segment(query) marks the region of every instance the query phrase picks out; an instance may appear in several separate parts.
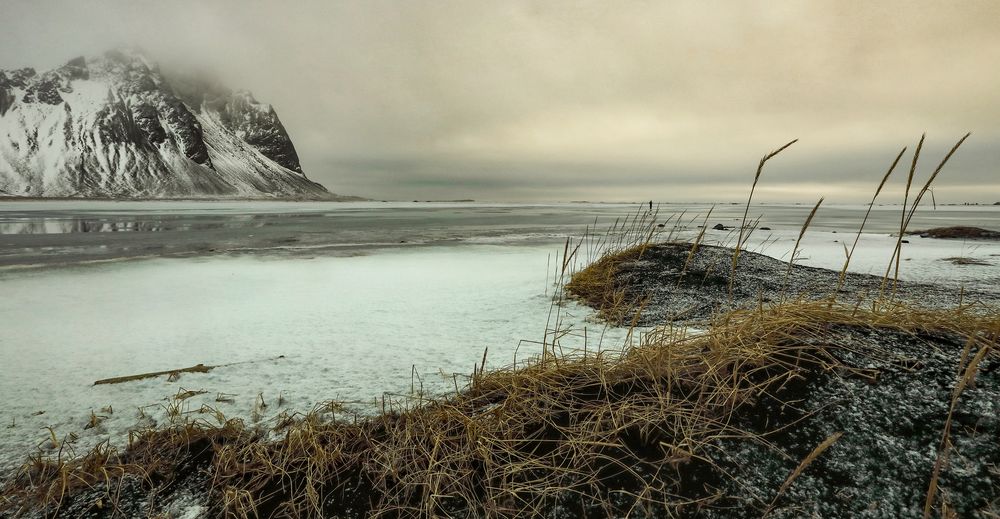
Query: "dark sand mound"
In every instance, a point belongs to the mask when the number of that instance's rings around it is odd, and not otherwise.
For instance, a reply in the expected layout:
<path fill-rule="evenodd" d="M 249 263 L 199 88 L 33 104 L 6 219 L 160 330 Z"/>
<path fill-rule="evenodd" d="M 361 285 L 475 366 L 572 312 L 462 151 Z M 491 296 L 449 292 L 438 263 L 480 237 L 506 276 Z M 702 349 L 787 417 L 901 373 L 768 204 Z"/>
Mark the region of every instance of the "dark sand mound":
<path fill-rule="evenodd" d="M 927 230 L 910 232 L 906 234 L 918 235 L 925 238 L 954 239 L 984 239 L 995 240 L 1000 239 L 1000 232 L 975 227 L 965 226 L 955 226 L 951 227 L 932 228 Z"/>
<path fill-rule="evenodd" d="M 832 270 L 796 265 L 789 272 L 787 262 L 749 251 L 741 253 L 733 282 L 732 299 L 729 295 L 733 248 L 701 245 L 690 259 L 691 243 L 667 243 L 632 249 L 603 259 L 575 275 L 566 290 L 601 312 L 613 322 L 624 323 L 632 321 L 641 306 L 642 311 L 635 323 L 641 326 L 652 326 L 669 322 L 703 321 L 717 312 L 732 308 L 752 308 L 762 304 L 778 302 L 792 293 L 795 297 L 812 299 L 825 298 L 836 291 L 840 301 L 868 301 L 893 292 L 891 279 L 885 285 L 881 276 L 848 273 L 838 292 L 840 273 Z M 955 287 L 904 282 L 900 281 L 895 290 L 897 299 L 916 303 L 920 306 L 944 308 L 953 307 L 961 301 L 1000 302 L 1000 294 L 981 287 L 966 287 L 964 292 Z"/>

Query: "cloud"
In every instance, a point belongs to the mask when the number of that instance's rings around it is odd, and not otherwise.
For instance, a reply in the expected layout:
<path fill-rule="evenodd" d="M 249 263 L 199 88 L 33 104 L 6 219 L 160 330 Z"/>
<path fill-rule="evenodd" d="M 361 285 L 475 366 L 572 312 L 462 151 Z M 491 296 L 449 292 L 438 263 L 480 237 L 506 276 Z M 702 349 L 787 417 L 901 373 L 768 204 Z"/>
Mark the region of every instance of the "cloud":
<path fill-rule="evenodd" d="M 993 187 L 999 148 L 1000 33 L 994 30 L 1000 4 L 979 1 L 948 5 L 937 2 L 627 2 L 511 1 L 357 2 L 153 1 L 33 2 L 14 0 L 0 21 L 0 68 L 29 65 L 44 68 L 118 44 L 137 43 L 167 63 L 182 63 L 210 69 L 229 85 L 253 90 L 259 99 L 274 104 L 298 146 L 306 172 L 335 190 L 380 198 L 577 199 L 640 199 L 650 193 L 696 199 L 742 196 L 747 173 L 762 153 L 798 136 L 802 141 L 777 160 L 761 196 L 807 202 L 821 189 L 835 200 L 862 201 L 895 152 L 927 130 L 934 145 L 944 149 L 968 129 L 975 134 L 941 180 L 941 196 L 982 198 Z"/>

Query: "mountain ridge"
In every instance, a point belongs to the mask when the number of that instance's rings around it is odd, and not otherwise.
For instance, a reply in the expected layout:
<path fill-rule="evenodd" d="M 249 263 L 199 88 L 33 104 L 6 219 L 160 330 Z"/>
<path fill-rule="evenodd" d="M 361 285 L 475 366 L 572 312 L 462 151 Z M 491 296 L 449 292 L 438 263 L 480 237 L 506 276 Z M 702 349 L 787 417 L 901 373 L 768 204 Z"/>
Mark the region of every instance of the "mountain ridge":
<path fill-rule="evenodd" d="M 139 51 L 114 50 L 92 58 L 78 57 L 55 69 L 39 73 L 31 68 L 0 70 L 0 195 L 30 197 L 155 199 L 160 198 L 247 198 L 334 199 L 338 197 L 306 177 L 291 139 L 272 105 L 259 103 L 248 90 L 233 90 L 194 76 L 168 75 Z"/>

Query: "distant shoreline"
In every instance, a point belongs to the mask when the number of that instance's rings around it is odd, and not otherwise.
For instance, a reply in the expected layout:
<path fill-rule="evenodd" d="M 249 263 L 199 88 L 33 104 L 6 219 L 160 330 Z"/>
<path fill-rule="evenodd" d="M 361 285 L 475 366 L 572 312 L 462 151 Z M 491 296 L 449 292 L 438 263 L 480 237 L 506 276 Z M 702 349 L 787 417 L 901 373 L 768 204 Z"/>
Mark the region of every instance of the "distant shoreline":
<path fill-rule="evenodd" d="M 561 201 L 509 201 L 462 199 L 437 199 L 433 200 L 403 199 L 384 199 L 347 195 L 333 195 L 323 198 L 297 197 L 124 197 L 77 197 L 67 196 L 49 197 L 0 195 L 0 202 L 44 202 L 49 201 L 58 202 L 73 201 L 92 202 L 277 202 L 365 202 L 388 203 L 458 203 L 546 205 L 555 204 L 578 205 L 645 205 L 649 201 L 593 201 L 583 200 Z M 710 205 L 725 206 L 742 206 L 746 202 L 708 201 L 666 201 L 653 203 L 662 206 Z M 1000 203 L 980 202 L 968 203 L 937 203 L 938 207 L 959 207 L 1000 208 Z M 780 201 L 764 202 L 753 201 L 752 206 L 807 206 L 802 202 L 784 202 Z M 860 202 L 856 203 L 842 202 L 825 204 L 827 207 L 867 205 Z M 888 207 L 898 207 L 902 205 L 898 203 L 877 203 L 873 208 Z"/>
<path fill-rule="evenodd" d="M 131 197 L 116 198 L 112 197 L 32 197 L 10 196 L 0 196 L 0 202 L 14 202 L 23 201 L 27 202 L 52 201 L 86 201 L 119 202 L 177 201 L 192 202 L 264 201 L 301 202 L 341 202 L 372 201 L 376 200 L 355 196 L 342 196 L 337 195 L 326 198 L 266 197 L 149 197 L 145 198 Z"/>

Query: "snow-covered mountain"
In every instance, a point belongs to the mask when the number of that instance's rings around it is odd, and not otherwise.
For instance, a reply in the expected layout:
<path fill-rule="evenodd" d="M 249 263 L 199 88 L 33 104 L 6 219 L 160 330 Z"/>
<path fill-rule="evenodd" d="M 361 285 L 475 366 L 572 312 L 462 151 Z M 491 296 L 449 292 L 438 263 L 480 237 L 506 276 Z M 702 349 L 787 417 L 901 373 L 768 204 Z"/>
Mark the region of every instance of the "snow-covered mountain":
<path fill-rule="evenodd" d="M 213 197 L 282 198 L 333 198 L 323 186 L 308 179 L 303 173 L 296 150 L 272 106 L 257 102 L 249 92 L 230 90 L 201 79 L 163 74 L 158 66 L 136 51 L 110 51 L 97 58 L 77 58 L 51 71 L 39 73 L 30 68 L 0 72 L 0 196 L 150 198 Z"/>

